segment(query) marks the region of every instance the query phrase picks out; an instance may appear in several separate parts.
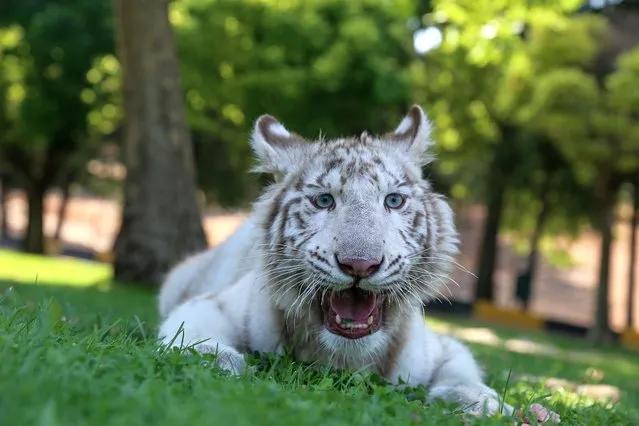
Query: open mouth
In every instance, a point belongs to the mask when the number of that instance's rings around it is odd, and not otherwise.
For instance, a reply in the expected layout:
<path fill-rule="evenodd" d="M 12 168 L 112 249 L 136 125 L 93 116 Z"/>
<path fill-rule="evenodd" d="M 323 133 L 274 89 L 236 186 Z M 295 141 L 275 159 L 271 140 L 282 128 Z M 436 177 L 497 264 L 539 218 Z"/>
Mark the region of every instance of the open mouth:
<path fill-rule="evenodd" d="M 382 318 L 382 304 L 377 294 L 354 288 L 336 292 L 326 295 L 322 303 L 324 316 L 324 323 L 328 331 L 346 338 L 353 339 L 357 339 L 375 333 L 381 328 Z"/>

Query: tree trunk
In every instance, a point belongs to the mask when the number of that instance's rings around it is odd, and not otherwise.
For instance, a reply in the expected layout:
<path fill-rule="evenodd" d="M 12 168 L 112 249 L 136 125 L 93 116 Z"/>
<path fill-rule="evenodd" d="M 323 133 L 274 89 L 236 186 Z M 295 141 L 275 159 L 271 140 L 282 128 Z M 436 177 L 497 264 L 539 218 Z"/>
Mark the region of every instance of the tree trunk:
<path fill-rule="evenodd" d="M 28 220 L 26 233 L 23 244 L 24 250 L 29 253 L 40 254 L 44 254 L 44 197 L 46 190 L 46 184 L 40 180 L 34 180 L 28 185 L 26 189 L 28 212 Z"/>
<path fill-rule="evenodd" d="M 54 236 L 54 241 L 60 241 L 61 237 L 61 233 L 66 217 L 67 209 L 70 199 L 70 190 L 73 180 L 70 178 L 63 183 L 62 188 L 62 194 L 60 204 L 58 211 L 56 228 Z"/>
<path fill-rule="evenodd" d="M 530 251 L 528 256 L 526 269 L 524 270 L 524 274 L 527 278 L 531 286 L 534 286 L 534 281 L 538 263 L 539 251 L 539 244 L 550 212 L 550 208 L 547 194 L 548 189 L 546 184 L 542 190 L 541 199 L 542 206 L 540 211 L 539 211 L 531 239 L 530 244 Z M 526 309 L 528 304 L 527 302 L 525 307 Z M 550 182 L 549 178 L 546 182 Z"/>
<path fill-rule="evenodd" d="M 599 221 L 599 228 L 601 235 L 600 260 L 596 300 L 595 322 L 590 332 L 590 336 L 591 340 L 597 343 L 610 343 L 613 339 L 612 333 L 609 323 L 609 287 L 610 261 L 613 238 L 614 214 L 614 210 L 616 203 L 618 184 L 611 178 L 601 177 L 598 197 L 600 202 Z"/>
<path fill-rule="evenodd" d="M 493 192 L 487 206 L 488 211 L 487 218 L 485 219 L 481 250 L 477 283 L 476 290 L 476 299 L 492 301 L 494 296 L 493 285 L 493 278 L 498 252 L 498 238 L 503 209 L 504 199 L 503 193 L 504 187 L 491 189 Z"/>
<path fill-rule="evenodd" d="M 5 178 L 0 176 L 0 216 L 1 214 L 0 223 L 0 241 L 8 236 L 8 190 L 9 189 Z"/>
<path fill-rule="evenodd" d="M 504 196 L 507 186 L 507 177 L 514 163 L 513 140 L 516 134 L 516 129 L 508 126 L 502 126 L 501 131 L 502 135 L 501 142 L 495 146 L 495 152 L 489 169 L 488 186 L 488 200 L 487 205 L 488 213 L 484 224 L 475 299 L 492 301 L 494 296 L 493 286 L 494 288 L 493 278 L 498 252 L 498 238 L 504 204 Z"/>
<path fill-rule="evenodd" d="M 128 173 L 124 185 L 124 202 L 121 227 L 114 246 L 114 276 L 117 281 L 142 283 L 155 286 L 161 283 L 167 271 L 186 256 L 206 248 L 206 241 L 197 200 L 191 136 L 186 125 L 179 68 L 173 32 L 168 19 L 168 0 L 114 0 L 116 16 L 117 53 L 122 66 L 125 116 L 124 131 L 124 158 Z"/>
<path fill-rule="evenodd" d="M 637 268 L 639 260 L 637 257 L 637 229 L 639 226 L 639 172 L 635 178 L 633 196 L 633 215 L 631 221 L 630 259 L 628 273 L 628 286 L 629 292 L 628 297 L 627 320 L 627 327 L 632 330 L 635 324 L 635 318 L 634 316 L 636 308 L 635 303 L 639 284 L 637 281 Z"/>

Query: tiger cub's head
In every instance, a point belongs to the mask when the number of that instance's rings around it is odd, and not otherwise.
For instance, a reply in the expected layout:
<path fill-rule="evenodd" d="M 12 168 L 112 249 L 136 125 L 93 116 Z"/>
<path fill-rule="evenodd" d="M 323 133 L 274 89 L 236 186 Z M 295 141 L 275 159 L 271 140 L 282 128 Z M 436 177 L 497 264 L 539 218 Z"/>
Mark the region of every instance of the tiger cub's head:
<path fill-rule="evenodd" d="M 379 136 L 363 133 L 358 136 L 327 140 L 309 141 L 285 128 L 278 120 L 268 114 L 259 117 L 253 129 L 251 144 L 258 161 L 254 170 L 274 175 L 275 181 L 263 193 L 255 207 L 263 221 L 264 239 L 261 245 L 273 300 L 286 315 L 306 320 L 305 326 L 316 330 L 325 344 L 335 345 L 372 340 L 381 341 L 402 324 L 402 313 L 419 309 L 422 302 L 436 296 L 446 282 L 457 248 L 457 238 L 451 209 L 442 196 L 434 193 L 429 182 L 422 175 L 422 167 L 432 160 L 430 153 L 430 124 L 422 108 L 414 105 L 394 130 Z"/>

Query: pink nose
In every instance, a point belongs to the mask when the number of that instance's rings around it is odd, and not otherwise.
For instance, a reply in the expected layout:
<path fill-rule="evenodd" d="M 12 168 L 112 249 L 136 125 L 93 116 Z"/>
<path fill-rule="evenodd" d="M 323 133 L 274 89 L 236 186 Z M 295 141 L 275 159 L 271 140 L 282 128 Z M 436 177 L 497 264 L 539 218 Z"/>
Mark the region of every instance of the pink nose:
<path fill-rule="evenodd" d="M 358 259 L 339 259 L 336 255 L 336 259 L 341 270 L 348 275 L 354 277 L 364 278 L 368 277 L 372 275 L 380 269 L 381 262 L 376 260 Z"/>

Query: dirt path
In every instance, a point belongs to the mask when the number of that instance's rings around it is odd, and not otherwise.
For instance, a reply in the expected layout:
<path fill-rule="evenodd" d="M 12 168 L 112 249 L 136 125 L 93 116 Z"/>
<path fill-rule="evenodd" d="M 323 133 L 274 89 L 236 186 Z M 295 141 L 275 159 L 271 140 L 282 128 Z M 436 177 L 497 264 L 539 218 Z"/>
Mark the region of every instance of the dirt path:
<path fill-rule="evenodd" d="M 552 242 L 567 249 L 578 266 L 562 269 L 551 268 L 542 260 L 532 298 L 531 309 L 546 318 L 588 327 L 591 322 L 594 310 L 595 284 L 598 262 L 599 238 L 592 234 L 584 234 L 576 243 L 558 240 Z M 69 204 L 67 220 L 62 232 L 62 238 L 67 244 L 83 246 L 96 251 L 109 251 L 119 227 L 119 205 L 114 201 L 91 198 L 74 198 Z M 482 207 L 470 207 L 458 212 L 457 222 L 462 238 L 462 254 L 457 261 L 471 273 L 458 268 L 452 277 L 457 284 L 451 283 L 442 291 L 442 295 L 452 300 L 472 301 L 474 292 L 474 277 L 470 274 L 477 271 L 475 267 L 481 235 L 483 212 Z M 611 320 L 616 329 L 622 329 L 626 319 L 627 291 L 626 273 L 629 263 L 629 246 L 630 231 L 628 222 L 617 225 L 613 254 L 611 282 Z M 514 296 L 514 284 L 517 273 L 523 266 L 525 259 L 511 250 L 507 239 L 502 239 L 496 274 L 496 295 L 497 303 L 504 306 L 517 306 Z M 210 245 L 215 245 L 226 239 L 246 217 L 246 213 L 221 213 L 209 212 L 205 215 L 204 224 Z M 10 196 L 8 219 L 12 230 L 20 234 L 26 225 L 26 207 L 22 193 L 12 192 Z M 57 222 L 58 195 L 52 194 L 46 198 L 45 231 L 47 235 L 53 235 Z M 636 317 L 639 317 L 639 299 L 636 304 L 638 308 Z"/>

